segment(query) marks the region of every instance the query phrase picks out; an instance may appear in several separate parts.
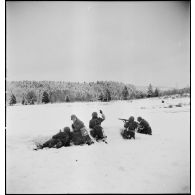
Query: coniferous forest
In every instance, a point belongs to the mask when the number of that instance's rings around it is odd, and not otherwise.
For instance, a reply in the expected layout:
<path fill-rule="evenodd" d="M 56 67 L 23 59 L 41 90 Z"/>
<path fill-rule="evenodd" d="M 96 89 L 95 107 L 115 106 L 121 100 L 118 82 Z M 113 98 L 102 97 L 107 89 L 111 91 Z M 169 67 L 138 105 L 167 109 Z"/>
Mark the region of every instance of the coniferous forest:
<path fill-rule="evenodd" d="M 89 101 L 101 101 L 122 100 L 126 100 L 143 98 L 150 97 L 156 97 L 164 95 L 182 94 L 186 93 L 190 93 L 190 88 L 176 89 L 169 90 L 165 91 L 161 91 L 157 88 L 153 88 L 151 83 L 146 90 L 139 90 L 133 85 L 129 84 L 125 84 L 121 82 L 107 81 L 103 81 L 91 82 L 87 83 L 57 81 L 11 81 L 6 83 L 6 104 L 12 105 L 18 103 L 25 105 L 32 104 L 41 104 L 61 102 Z"/>

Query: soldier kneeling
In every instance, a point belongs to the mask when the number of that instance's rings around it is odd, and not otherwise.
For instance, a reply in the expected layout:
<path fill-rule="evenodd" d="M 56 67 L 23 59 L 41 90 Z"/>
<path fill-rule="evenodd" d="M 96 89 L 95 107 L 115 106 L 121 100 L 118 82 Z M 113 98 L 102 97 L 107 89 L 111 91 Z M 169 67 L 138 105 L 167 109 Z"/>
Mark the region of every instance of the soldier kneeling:
<path fill-rule="evenodd" d="M 98 117 L 98 116 L 97 112 L 93 112 L 92 114 L 92 118 L 89 122 L 90 133 L 92 137 L 96 139 L 96 141 L 100 140 L 104 140 L 103 139 L 107 137 L 105 136 L 104 136 L 103 132 L 103 128 L 101 127 L 101 123 L 105 120 L 105 116 L 102 111 L 101 109 L 100 111 L 100 115 L 101 113 L 102 117 Z"/>
<path fill-rule="evenodd" d="M 138 117 L 137 120 L 139 122 L 138 125 L 138 131 L 136 132 L 144 134 L 152 135 L 152 130 L 148 122 L 142 118 L 140 117 Z"/>
<path fill-rule="evenodd" d="M 124 125 L 125 129 L 121 132 L 121 136 L 122 135 L 124 139 L 129 139 L 134 138 L 135 140 L 135 131 L 137 127 L 137 122 L 134 121 L 134 117 L 132 115 L 127 122 L 126 121 Z"/>
<path fill-rule="evenodd" d="M 84 124 L 81 120 L 78 119 L 76 115 L 71 115 L 71 119 L 73 122 L 72 127 L 73 131 L 72 134 L 72 140 L 75 146 L 76 145 L 81 145 L 86 144 L 90 145 L 94 143 L 90 137 Z"/>

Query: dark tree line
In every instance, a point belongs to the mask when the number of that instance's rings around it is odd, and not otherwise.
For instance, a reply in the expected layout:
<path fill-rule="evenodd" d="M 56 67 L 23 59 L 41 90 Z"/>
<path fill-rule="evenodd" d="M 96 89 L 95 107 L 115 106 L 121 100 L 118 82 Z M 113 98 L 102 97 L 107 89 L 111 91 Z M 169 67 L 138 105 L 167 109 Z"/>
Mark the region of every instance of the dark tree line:
<path fill-rule="evenodd" d="M 151 83 L 148 87 L 147 91 L 137 90 L 136 87 L 130 84 L 125 85 L 124 83 L 111 81 L 101 81 L 93 82 L 85 83 L 87 82 L 82 83 L 76 82 L 64 82 L 58 81 L 60 82 L 50 81 L 13 81 L 11 82 L 7 82 L 7 93 L 6 98 L 10 105 L 13 105 L 17 103 L 21 103 L 24 105 L 30 104 L 34 104 L 62 102 L 87 101 L 97 101 L 124 100 L 144 98 L 155 97 L 166 95 L 190 93 L 190 89 L 188 88 L 181 89 L 179 90 L 177 89 L 165 91 L 160 91 L 157 87 L 154 91 Z"/>

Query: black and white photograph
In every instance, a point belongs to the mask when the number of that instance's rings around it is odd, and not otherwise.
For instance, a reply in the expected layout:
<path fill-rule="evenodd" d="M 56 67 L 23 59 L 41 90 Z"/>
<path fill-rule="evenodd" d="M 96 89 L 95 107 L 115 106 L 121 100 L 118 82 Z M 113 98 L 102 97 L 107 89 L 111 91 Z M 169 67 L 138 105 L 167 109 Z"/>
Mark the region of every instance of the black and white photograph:
<path fill-rule="evenodd" d="M 100 194 L 118 193 L 125 194 L 146 194 L 191 193 L 191 1 L 5 1 L 5 95 L 5 109 L 6 113 L 5 130 L 6 136 L 5 151 L 6 155 L 5 164 L 5 188 L 6 194 Z"/>

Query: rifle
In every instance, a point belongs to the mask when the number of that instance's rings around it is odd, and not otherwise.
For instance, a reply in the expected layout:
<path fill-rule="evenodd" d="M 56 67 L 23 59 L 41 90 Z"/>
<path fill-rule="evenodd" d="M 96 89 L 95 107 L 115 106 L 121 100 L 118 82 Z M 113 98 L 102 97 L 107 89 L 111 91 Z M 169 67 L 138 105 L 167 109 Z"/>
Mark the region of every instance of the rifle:
<path fill-rule="evenodd" d="M 119 118 L 119 120 L 123 120 L 121 121 L 126 122 L 130 120 L 126 119 Z"/>

